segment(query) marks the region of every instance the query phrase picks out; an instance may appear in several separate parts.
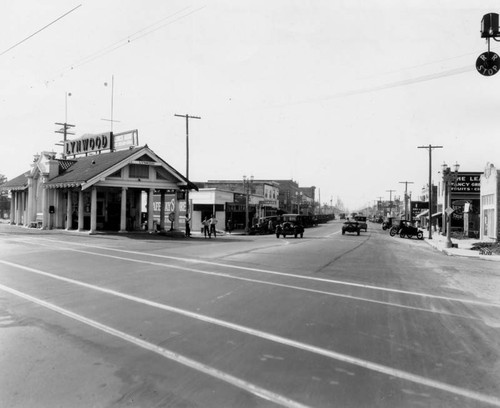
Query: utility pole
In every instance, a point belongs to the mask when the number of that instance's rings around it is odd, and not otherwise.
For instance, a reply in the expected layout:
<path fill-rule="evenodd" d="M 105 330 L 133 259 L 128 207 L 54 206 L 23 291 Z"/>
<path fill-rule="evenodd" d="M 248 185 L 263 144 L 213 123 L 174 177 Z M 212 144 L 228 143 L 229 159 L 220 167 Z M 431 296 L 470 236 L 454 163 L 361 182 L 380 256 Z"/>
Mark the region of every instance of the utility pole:
<path fill-rule="evenodd" d="M 74 135 L 75 133 L 69 131 L 70 128 L 74 128 L 75 126 L 76 125 L 69 124 L 65 122 L 66 123 L 60 123 L 56 122 L 55 124 L 64 127 L 60 129 L 55 131 L 55 133 L 58 133 L 63 134 L 63 140 L 55 145 L 62 146 L 63 146 L 63 149 L 62 158 L 66 160 L 66 156 L 64 148 L 65 144 L 68 135 Z"/>
<path fill-rule="evenodd" d="M 405 220 L 408 220 L 408 207 L 407 202 L 408 204 L 408 199 L 407 188 L 408 184 L 413 184 L 413 182 L 407 181 L 403 181 L 398 183 L 405 184 L 405 193 L 404 197 L 405 201 L 404 207 L 405 205 Z"/>
<path fill-rule="evenodd" d="M 392 192 L 394 192 L 397 190 L 387 190 L 385 191 L 390 193 L 389 208 L 389 213 L 391 217 L 392 215 Z"/>
<path fill-rule="evenodd" d="M 62 146 L 63 146 L 63 150 L 62 157 L 64 159 L 66 159 L 65 148 L 65 143 L 67 140 L 67 136 L 70 135 L 74 135 L 74 133 L 70 132 L 69 129 L 75 127 L 75 125 L 69 124 L 68 123 L 68 96 L 71 96 L 72 94 L 68 92 L 65 92 L 65 122 L 63 123 L 56 122 L 55 124 L 64 127 L 54 132 L 57 133 L 63 134 L 63 140 L 55 145 Z"/>
<path fill-rule="evenodd" d="M 110 114 L 110 119 L 101 118 L 103 119 L 100 119 L 106 121 L 110 122 L 110 132 L 113 133 L 113 123 L 115 122 L 119 122 L 121 121 L 114 120 L 113 116 L 114 114 L 114 75 L 112 75 L 111 84 L 111 95 Z M 106 81 L 104 84 L 105 88 L 106 86 L 107 88 L 108 84 Z"/>
<path fill-rule="evenodd" d="M 383 197 L 378 197 L 377 209 L 377 213 L 378 215 L 378 211 L 381 209 L 383 210 Z M 383 212 L 382 210 L 382 216 L 384 216 Z M 378 204 L 378 203 L 380 203 L 380 208 Z"/>
<path fill-rule="evenodd" d="M 432 150 L 435 149 L 439 148 L 443 148 L 443 146 L 434 146 L 430 144 L 427 146 L 418 146 L 419 149 L 428 149 L 429 153 L 429 178 L 428 182 L 429 190 L 429 222 L 428 229 L 429 233 L 428 235 L 428 239 L 432 239 L 432 230 L 431 226 L 432 216 Z"/>
<path fill-rule="evenodd" d="M 189 119 L 201 119 L 201 117 L 196 116 L 192 116 L 188 114 L 183 115 L 179 114 L 178 114 L 173 115 L 177 117 L 181 117 L 185 118 L 186 124 L 186 178 L 189 182 Z M 188 215 L 189 211 L 189 186 L 188 184 L 186 191 L 186 216 Z"/>

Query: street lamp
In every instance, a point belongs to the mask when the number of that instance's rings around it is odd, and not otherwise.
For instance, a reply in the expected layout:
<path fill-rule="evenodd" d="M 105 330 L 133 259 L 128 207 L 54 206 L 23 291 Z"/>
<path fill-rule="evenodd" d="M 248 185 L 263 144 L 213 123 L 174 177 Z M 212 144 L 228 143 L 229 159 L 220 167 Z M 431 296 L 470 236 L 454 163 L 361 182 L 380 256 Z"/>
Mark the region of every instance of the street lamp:
<path fill-rule="evenodd" d="M 249 196 L 254 179 L 253 175 L 252 177 L 251 175 L 248 179 L 246 175 L 243 175 L 243 182 L 244 190 L 246 197 L 246 208 L 245 215 L 246 213 L 245 220 L 245 231 L 248 235 L 249 231 L 249 227 L 248 225 L 249 217 Z"/>
<path fill-rule="evenodd" d="M 453 247 L 450 235 L 451 227 L 451 215 L 453 211 L 451 207 L 451 187 L 452 183 L 457 180 L 458 175 L 458 171 L 460 166 L 457 162 L 453 167 L 453 172 L 451 169 L 445 162 L 442 166 L 443 181 L 445 185 L 446 203 L 446 207 L 445 211 L 446 217 L 446 247 L 449 248 Z"/>

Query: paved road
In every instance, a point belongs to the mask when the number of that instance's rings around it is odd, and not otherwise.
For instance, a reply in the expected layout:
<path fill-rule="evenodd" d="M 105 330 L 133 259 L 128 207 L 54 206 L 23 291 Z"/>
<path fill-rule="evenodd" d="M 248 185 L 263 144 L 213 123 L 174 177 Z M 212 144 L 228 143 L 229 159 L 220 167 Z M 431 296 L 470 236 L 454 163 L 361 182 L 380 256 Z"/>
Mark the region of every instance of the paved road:
<path fill-rule="evenodd" d="M 307 230 L 304 239 L 277 239 L 273 236 L 228 236 L 212 239 L 175 240 L 143 235 L 123 236 L 111 235 L 93 236 L 52 231 L 37 231 L 0 226 L 0 407 L 275 407 L 500 407 L 500 274 L 497 263 L 449 257 L 433 249 L 423 241 L 392 238 L 372 224 L 366 234 L 341 236 L 338 221 Z"/>

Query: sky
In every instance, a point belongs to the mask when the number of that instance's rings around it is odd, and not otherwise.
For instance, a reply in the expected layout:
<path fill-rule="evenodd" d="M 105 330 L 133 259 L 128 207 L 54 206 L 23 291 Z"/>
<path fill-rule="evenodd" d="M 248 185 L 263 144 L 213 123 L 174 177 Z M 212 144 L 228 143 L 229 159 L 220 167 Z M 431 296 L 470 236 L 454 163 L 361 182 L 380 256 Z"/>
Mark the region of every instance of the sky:
<path fill-rule="evenodd" d="M 182 174 L 186 174 L 186 121 L 175 114 L 199 116 L 189 122 L 189 175 L 191 180 L 242 179 L 243 175 L 261 179 L 294 179 L 302 187 L 315 186 L 322 203 L 340 200 L 352 211 L 404 194 L 406 180 L 413 197 L 418 196 L 429 179 L 429 151 L 418 146 L 444 146 L 432 151 L 432 181 L 439 184 L 441 163 L 460 163 L 460 171 L 483 171 L 487 162 L 500 166 L 500 142 L 498 121 L 500 104 L 500 74 L 485 78 L 474 68 L 477 57 L 488 49 L 487 42 L 479 37 L 482 15 L 500 10 L 498 1 L 440 0 L 427 1 L 375 0 L 144 0 L 48 0 L 2 1 L 0 5 L 0 117 L 1 128 L 0 173 L 11 179 L 29 169 L 34 155 L 42 151 L 62 152 L 56 121 L 74 124 L 75 138 L 90 133 L 138 129 L 140 146 L 146 144 Z M 492 41 L 491 50 L 500 54 L 500 44 Z"/>

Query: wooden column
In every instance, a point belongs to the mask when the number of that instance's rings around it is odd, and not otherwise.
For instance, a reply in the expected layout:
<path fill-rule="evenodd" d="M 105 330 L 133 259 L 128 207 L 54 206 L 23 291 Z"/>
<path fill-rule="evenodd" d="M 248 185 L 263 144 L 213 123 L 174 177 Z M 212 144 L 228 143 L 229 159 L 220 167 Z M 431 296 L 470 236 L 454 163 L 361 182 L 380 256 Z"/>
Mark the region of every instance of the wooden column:
<path fill-rule="evenodd" d="M 77 225 L 78 231 L 83 231 L 84 229 L 84 192 L 80 189 L 78 193 L 78 227 Z"/>
<path fill-rule="evenodd" d="M 97 189 L 96 187 L 92 187 L 91 194 L 91 211 L 90 230 L 90 234 L 94 234 L 96 232 L 97 220 Z"/>
<path fill-rule="evenodd" d="M 68 189 L 67 192 L 67 198 L 66 217 L 66 230 L 68 230 L 72 229 L 72 191 Z"/>
<path fill-rule="evenodd" d="M 126 231 L 126 219 L 127 199 L 127 189 L 126 187 L 122 187 L 121 198 L 121 202 L 120 223 L 120 228 L 119 232 L 121 233 L 125 233 Z"/>

